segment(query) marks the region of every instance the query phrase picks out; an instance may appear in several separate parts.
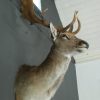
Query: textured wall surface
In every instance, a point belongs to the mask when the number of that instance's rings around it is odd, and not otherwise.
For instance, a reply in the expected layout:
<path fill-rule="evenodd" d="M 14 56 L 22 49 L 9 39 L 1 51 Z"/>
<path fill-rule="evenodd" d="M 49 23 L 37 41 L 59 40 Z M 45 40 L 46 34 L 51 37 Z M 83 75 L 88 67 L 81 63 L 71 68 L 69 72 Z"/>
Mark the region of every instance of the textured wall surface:
<path fill-rule="evenodd" d="M 18 8 L 19 8 L 18 2 L 12 1 L 8 0 L 10 1 L 0 1 L 0 8 L 3 8 L 1 9 L 0 10 L 0 47 L 0 100 L 14 100 L 13 88 L 15 76 L 18 69 L 20 65 L 26 63 L 26 64 L 37 65 L 41 63 L 44 60 L 48 53 L 50 49 L 52 43 L 50 37 L 50 33 L 49 29 L 39 25 L 29 25 L 28 21 L 22 18 Z"/>

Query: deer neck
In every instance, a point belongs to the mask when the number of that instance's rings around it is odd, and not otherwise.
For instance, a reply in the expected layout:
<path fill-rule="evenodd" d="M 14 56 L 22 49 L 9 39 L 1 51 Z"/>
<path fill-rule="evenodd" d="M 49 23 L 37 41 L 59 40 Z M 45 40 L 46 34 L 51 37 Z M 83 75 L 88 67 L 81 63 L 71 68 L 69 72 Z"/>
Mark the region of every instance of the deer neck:
<path fill-rule="evenodd" d="M 55 45 L 53 45 L 50 52 L 47 57 L 45 61 L 39 66 L 40 71 L 43 72 L 42 75 L 45 74 L 43 75 L 54 77 L 54 76 L 57 77 L 55 76 L 59 77 L 61 74 L 65 74 L 65 73 L 68 68 L 69 64 L 71 60 L 71 56 L 70 58 L 69 55 L 65 54 L 67 55 L 62 54 L 58 49 L 59 48 L 55 47 Z"/>
<path fill-rule="evenodd" d="M 19 72 L 19 75 L 18 76 L 24 77 L 22 76 L 26 75 L 25 77 L 27 76 L 28 81 L 31 80 L 32 80 L 34 85 L 32 86 L 37 87 L 37 85 L 40 90 L 39 91 L 41 90 L 43 91 L 41 92 L 46 91 L 54 85 L 55 83 L 59 78 L 60 77 L 63 75 L 64 75 L 68 68 L 71 58 L 67 57 L 66 57 L 58 51 L 58 49 L 54 46 L 52 46 L 51 50 L 46 59 L 40 66 L 37 66 L 34 70 L 34 67 L 25 65 L 23 65 L 24 71 L 23 70 Z M 38 91 L 37 89 L 35 90 Z M 30 79 L 29 77 L 30 75 Z"/>

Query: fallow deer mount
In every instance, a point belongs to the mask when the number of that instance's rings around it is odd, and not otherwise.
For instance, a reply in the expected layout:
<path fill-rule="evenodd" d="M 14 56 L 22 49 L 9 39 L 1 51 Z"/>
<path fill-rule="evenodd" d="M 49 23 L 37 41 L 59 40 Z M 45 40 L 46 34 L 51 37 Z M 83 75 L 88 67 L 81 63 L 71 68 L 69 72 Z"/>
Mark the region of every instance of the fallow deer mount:
<path fill-rule="evenodd" d="M 86 49 L 90 46 L 89 45 L 86 41 L 80 39 L 75 36 L 80 30 L 81 25 L 80 21 L 77 16 L 77 13 L 79 12 L 75 12 L 74 15 L 73 19 L 70 24 L 67 25 L 65 30 L 65 28 L 63 28 L 62 31 L 57 32 L 59 31 L 54 27 L 52 23 L 50 23 L 50 27 L 53 44 L 51 48 L 51 50 L 44 62 L 38 66 L 33 66 L 27 65 L 25 64 L 21 66 L 17 74 L 15 84 L 15 90 L 16 100 L 51 100 L 51 99 L 55 94 L 57 90 L 61 84 L 64 78 L 64 76 L 67 70 L 68 70 L 69 64 L 71 60 L 71 56 L 75 55 L 73 54 L 81 53 L 85 47 Z M 79 27 L 75 30 L 77 31 L 73 31 L 74 24 L 77 20 L 78 26 Z M 30 1 L 32 1 L 33 0 L 28 0 Z M 45 25 L 42 23 L 41 23 L 41 24 Z"/>

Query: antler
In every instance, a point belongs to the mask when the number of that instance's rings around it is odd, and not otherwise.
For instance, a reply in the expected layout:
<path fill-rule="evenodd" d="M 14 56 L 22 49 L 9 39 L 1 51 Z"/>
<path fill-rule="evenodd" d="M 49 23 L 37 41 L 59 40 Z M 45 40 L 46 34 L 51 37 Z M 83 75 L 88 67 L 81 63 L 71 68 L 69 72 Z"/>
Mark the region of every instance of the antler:
<path fill-rule="evenodd" d="M 31 24 L 36 23 L 42 24 L 43 25 L 49 28 L 50 28 L 50 22 L 43 18 L 39 18 L 35 13 L 34 8 L 35 6 L 33 4 L 33 0 L 21 0 L 21 10 L 22 16 L 31 22 Z M 68 32 L 72 34 L 75 34 L 79 32 L 80 28 L 81 24 L 80 26 L 80 21 L 78 20 L 77 15 L 78 11 L 75 11 L 74 16 L 72 22 L 65 27 L 63 28 L 64 27 L 60 28 L 57 28 L 57 32 L 60 33 Z M 76 31 L 72 32 L 73 30 L 73 24 L 75 23 L 76 19 L 77 19 L 79 27 L 78 28 Z M 44 11 L 43 12 L 40 16 L 42 16 L 45 12 L 47 9 Z"/>
<path fill-rule="evenodd" d="M 66 27 L 62 28 L 57 28 L 57 30 L 59 33 L 63 33 L 67 31 L 70 32 L 72 32 L 73 28 L 73 24 L 74 24 L 77 18 L 77 15 L 78 11 L 75 11 L 73 19 L 71 22 L 72 23 L 69 23 Z"/>
<path fill-rule="evenodd" d="M 79 19 L 77 18 L 78 23 L 78 27 L 76 31 L 72 32 L 73 35 L 74 33 L 74 35 L 78 33 L 79 32 L 81 28 L 81 24 Z"/>
<path fill-rule="evenodd" d="M 77 15 L 78 11 L 75 11 L 73 19 L 71 23 L 70 24 L 68 32 L 72 32 L 73 30 L 73 26 L 77 18 Z M 67 30 L 66 29 L 66 31 L 67 31 Z"/>
<path fill-rule="evenodd" d="M 40 18 L 36 15 L 35 11 L 35 7 L 33 3 L 33 0 L 21 0 L 21 9 L 20 9 L 23 17 L 31 22 L 31 24 L 36 23 L 42 24 L 43 25 L 47 27 L 50 27 L 49 23 L 50 22 L 44 19 L 45 18 Z M 46 10 L 45 11 L 44 10 L 42 14 L 39 13 L 39 14 L 41 17 L 43 13 L 44 14 Z M 38 9 L 37 12 L 39 12 Z"/>
<path fill-rule="evenodd" d="M 80 21 L 77 17 L 76 15 L 78 12 L 75 12 L 76 14 L 74 14 L 74 16 L 73 20 L 70 25 L 70 29 L 65 31 L 64 33 L 67 34 L 75 35 L 76 34 L 80 31 L 81 25 Z M 78 26 L 77 30 L 73 32 L 73 24 L 74 24 L 76 19 L 77 19 L 78 25 Z"/>

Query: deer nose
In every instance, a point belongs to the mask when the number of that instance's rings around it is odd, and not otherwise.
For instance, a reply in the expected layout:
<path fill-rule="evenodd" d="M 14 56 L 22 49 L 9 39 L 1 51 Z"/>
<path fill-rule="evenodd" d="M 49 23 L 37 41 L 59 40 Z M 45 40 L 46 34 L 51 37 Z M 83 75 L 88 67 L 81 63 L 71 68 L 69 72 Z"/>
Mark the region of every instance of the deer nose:
<path fill-rule="evenodd" d="M 87 48 L 88 50 L 89 46 L 89 45 L 86 41 L 82 40 L 77 44 L 82 48 Z"/>

